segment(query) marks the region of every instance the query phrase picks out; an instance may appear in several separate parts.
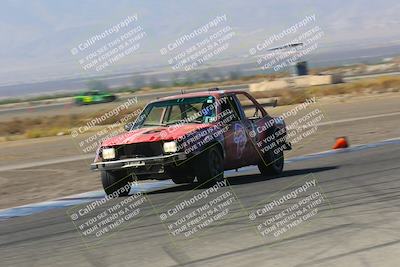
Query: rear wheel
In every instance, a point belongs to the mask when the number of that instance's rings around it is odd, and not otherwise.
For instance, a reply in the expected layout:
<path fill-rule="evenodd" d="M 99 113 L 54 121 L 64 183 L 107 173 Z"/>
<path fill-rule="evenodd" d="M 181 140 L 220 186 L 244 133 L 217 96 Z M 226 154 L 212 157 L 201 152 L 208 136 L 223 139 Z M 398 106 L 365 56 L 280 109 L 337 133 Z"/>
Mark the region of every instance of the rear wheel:
<path fill-rule="evenodd" d="M 209 148 L 204 151 L 200 154 L 196 160 L 196 171 L 198 182 L 202 184 L 208 185 L 212 185 L 216 183 L 216 182 L 220 182 L 224 180 L 224 175 L 223 156 L 219 149 L 216 146 Z"/>
<path fill-rule="evenodd" d="M 116 97 L 114 96 L 109 96 L 105 97 L 102 101 L 103 102 L 112 102 L 116 100 Z"/>
<path fill-rule="evenodd" d="M 103 188 L 107 195 L 114 194 L 118 196 L 127 196 L 129 193 L 131 187 L 129 181 L 129 179 L 126 172 L 122 171 L 102 171 L 101 173 L 101 177 Z"/>

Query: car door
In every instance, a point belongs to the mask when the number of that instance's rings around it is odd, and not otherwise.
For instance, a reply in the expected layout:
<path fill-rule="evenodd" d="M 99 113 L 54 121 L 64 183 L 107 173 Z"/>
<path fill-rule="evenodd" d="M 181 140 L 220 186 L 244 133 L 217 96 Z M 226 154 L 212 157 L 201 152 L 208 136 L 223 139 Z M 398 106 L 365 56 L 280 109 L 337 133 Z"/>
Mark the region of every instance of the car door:
<path fill-rule="evenodd" d="M 237 103 L 238 107 L 240 111 L 241 123 L 240 136 L 244 136 L 240 140 L 246 140 L 241 142 L 237 142 L 242 151 L 240 155 L 240 158 L 242 166 L 245 166 L 257 164 L 259 162 L 260 158 L 257 147 L 257 141 L 258 136 L 256 132 L 256 128 L 258 123 L 262 120 L 263 116 L 263 110 L 257 102 L 251 97 L 245 93 L 241 92 L 235 94 L 235 99 Z M 237 131 L 235 134 L 238 135 Z M 244 131 L 246 133 L 241 133 Z"/>
<path fill-rule="evenodd" d="M 247 140 L 245 127 L 242 121 L 240 107 L 239 109 L 238 103 L 234 95 L 227 95 L 221 98 L 220 103 L 220 114 L 224 114 L 218 119 L 221 121 L 226 120 L 226 130 L 224 133 L 224 146 L 225 154 L 224 165 L 225 169 L 233 169 L 245 166 L 245 161 L 243 161 Z"/>

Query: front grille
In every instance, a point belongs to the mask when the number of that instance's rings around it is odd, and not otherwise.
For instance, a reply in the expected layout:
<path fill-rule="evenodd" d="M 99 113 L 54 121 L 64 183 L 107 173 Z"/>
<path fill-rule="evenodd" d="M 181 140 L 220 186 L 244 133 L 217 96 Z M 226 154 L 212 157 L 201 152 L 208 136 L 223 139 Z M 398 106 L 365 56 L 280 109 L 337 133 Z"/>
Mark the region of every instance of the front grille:
<path fill-rule="evenodd" d="M 163 154 L 162 146 L 161 142 L 151 142 L 149 143 L 141 143 L 124 145 L 116 147 L 116 155 L 118 159 L 122 159 L 136 157 L 147 157 L 158 156 Z"/>

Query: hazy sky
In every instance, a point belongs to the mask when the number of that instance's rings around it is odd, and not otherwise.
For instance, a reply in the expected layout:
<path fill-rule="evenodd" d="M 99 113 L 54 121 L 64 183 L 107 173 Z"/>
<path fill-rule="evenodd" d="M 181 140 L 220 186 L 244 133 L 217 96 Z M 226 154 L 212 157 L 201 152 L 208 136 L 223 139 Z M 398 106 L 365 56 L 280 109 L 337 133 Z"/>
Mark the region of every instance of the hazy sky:
<path fill-rule="evenodd" d="M 76 58 L 71 55 L 70 50 L 94 34 L 101 32 L 130 15 L 138 14 L 137 24 L 142 26 L 147 35 L 139 52 L 124 60 L 124 63 L 135 64 L 166 64 L 165 59 L 160 59 L 159 49 L 182 35 L 204 24 L 216 16 L 226 14 L 228 19 L 228 24 L 236 31 L 235 41 L 225 56 L 238 56 L 247 53 L 248 49 L 272 34 L 282 30 L 308 15 L 316 14 L 316 23 L 326 32 L 321 44 L 322 49 L 337 49 L 357 41 L 364 45 L 395 44 L 400 43 L 400 2 L 396 0 L 383 0 L 379 1 L 357 0 L 312 1 L 300 0 L 248 0 L 223 0 L 192 0 L 188 1 L 182 0 L 105 1 L 93 0 L 45 0 L 27 1 L 3 0 L 0 5 L 0 57 L 0 78 L 3 82 L 7 80 L 14 80 L 18 73 L 32 73 L 40 77 L 45 73 L 68 76 L 82 71 Z"/>

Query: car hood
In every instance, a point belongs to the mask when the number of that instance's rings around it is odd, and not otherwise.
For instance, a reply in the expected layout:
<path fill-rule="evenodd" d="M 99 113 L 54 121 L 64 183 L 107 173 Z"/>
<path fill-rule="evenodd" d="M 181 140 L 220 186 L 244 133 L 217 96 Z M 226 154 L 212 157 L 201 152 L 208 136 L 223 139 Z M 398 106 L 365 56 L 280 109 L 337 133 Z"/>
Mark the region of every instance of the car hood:
<path fill-rule="evenodd" d="M 103 141 L 102 146 L 103 147 L 115 146 L 119 145 L 139 143 L 150 142 L 164 141 L 168 141 L 175 140 L 185 135 L 200 129 L 207 128 L 211 126 L 210 124 L 185 124 L 181 125 L 172 125 L 168 127 L 152 127 L 142 128 L 130 131 L 113 137 Z"/>

